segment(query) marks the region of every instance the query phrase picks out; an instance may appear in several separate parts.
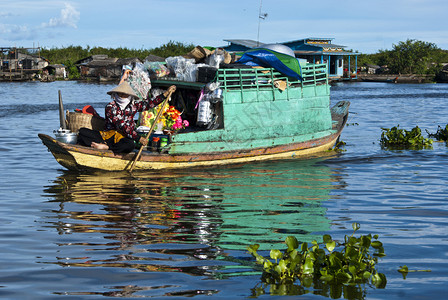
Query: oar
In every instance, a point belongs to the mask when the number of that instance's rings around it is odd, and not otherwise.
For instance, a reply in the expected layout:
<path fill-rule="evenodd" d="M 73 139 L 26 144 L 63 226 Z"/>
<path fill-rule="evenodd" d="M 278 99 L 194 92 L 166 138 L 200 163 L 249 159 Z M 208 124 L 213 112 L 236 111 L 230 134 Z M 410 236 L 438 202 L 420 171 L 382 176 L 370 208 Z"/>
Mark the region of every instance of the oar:
<path fill-rule="evenodd" d="M 150 129 L 145 138 L 147 140 L 149 140 L 149 138 L 151 135 L 159 119 L 163 112 L 164 108 L 166 104 L 169 100 L 173 92 L 171 91 L 170 90 L 166 98 L 161 105 L 161 107 L 158 113 L 155 118 L 153 123 L 150 128 Z M 139 151 L 134 160 L 129 170 L 129 172 L 132 172 L 134 168 L 136 163 L 140 157 L 142 151 L 144 147 L 143 145 L 142 145 L 139 150 Z"/>

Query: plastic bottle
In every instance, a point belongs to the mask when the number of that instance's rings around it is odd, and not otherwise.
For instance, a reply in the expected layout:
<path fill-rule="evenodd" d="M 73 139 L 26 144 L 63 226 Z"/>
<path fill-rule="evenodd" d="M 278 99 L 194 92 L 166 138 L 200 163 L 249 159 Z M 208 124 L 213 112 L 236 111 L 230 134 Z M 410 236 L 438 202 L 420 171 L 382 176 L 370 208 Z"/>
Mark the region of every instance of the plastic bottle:
<path fill-rule="evenodd" d="M 160 140 L 160 146 L 161 148 L 167 146 L 168 142 L 168 138 L 164 137 L 163 136 Z"/>
<path fill-rule="evenodd" d="M 210 123 L 211 119 L 211 107 L 210 103 L 206 97 L 204 97 L 200 102 L 198 108 L 197 121 L 197 125 L 202 126 L 204 126 Z"/>

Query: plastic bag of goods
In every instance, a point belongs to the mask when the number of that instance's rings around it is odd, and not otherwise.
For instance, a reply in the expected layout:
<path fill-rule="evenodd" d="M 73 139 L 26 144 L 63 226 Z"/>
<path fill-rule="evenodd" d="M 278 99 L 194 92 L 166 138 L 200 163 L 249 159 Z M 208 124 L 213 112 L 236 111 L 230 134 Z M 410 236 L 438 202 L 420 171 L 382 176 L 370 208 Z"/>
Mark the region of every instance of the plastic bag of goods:
<path fill-rule="evenodd" d="M 148 93 L 151 89 L 151 83 L 149 75 L 145 67 L 142 63 L 136 63 L 132 71 L 127 79 L 128 82 L 134 91 L 140 99 L 146 99 Z"/>
<path fill-rule="evenodd" d="M 174 57 L 169 57 L 165 60 L 168 67 L 174 70 L 175 75 L 178 80 L 185 81 L 189 81 L 187 80 L 190 76 L 189 73 L 191 68 L 194 68 L 195 63 L 195 59 L 188 59 L 181 56 L 178 56 Z"/>
<path fill-rule="evenodd" d="M 144 64 L 146 70 L 147 68 L 149 75 L 152 75 L 158 78 L 168 76 L 170 73 L 169 68 L 167 68 L 165 64 L 162 62 L 152 62 L 146 61 Z"/>

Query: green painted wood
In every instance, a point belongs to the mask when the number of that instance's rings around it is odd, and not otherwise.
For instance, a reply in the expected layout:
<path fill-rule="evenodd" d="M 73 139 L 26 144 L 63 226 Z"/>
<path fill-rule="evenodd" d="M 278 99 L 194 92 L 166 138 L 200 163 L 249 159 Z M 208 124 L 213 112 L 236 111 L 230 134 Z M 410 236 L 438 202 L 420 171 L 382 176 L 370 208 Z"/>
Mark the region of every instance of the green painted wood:
<path fill-rule="evenodd" d="M 297 142 L 303 142 L 311 139 L 320 138 L 333 133 L 330 109 L 330 89 L 326 75 L 325 65 L 319 65 L 307 64 L 302 70 L 305 78 L 304 82 L 293 81 L 277 72 L 270 69 L 244 69 L 230 70 L 226 69 L 218 71 L 218 79 L 224 89 L 223 96 L 223 113 L 224 129 L 176 134 L 172 139 L 170 153 L 180 153 L 217 152 L 275 146 Z M 274 80 L 283 80 L 288 84 L 288 88 L 282 91 L 274 86 Z"/>
<path fill-rule="evenodd" d="M 318 132 L 299 136 L 287 137 L 284 136 L 275 138 L 252 139 L 248 139 L 241 135 L 231 140 L 209 141 L 199 141 L 191 139 L 191 141 L 177 142 L 170 144 L 170 153 L 196 153 L 219 152 L 240 150 L 258 148 L 263 148 L 294 143 L 303 142 L 314 139 L 322 138 L 334 132 L 335 131 L 329 130 L 328 131 Z"/>

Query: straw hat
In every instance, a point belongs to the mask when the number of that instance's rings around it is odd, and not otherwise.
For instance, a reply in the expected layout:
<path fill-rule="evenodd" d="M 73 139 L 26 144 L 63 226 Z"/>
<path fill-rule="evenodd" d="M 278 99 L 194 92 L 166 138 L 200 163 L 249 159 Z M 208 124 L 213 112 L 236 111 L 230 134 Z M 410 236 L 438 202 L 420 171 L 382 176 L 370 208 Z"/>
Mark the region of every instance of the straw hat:
<path fill-rule="evenodd" d="M 107 92 L 107 94 L 111 95 L 113 93 L 121 93 L 129 95 L 137 99 L 139 98 L 135 93 L 130 85 L 125 81 L 123 82 L 113 89 Z"/>

